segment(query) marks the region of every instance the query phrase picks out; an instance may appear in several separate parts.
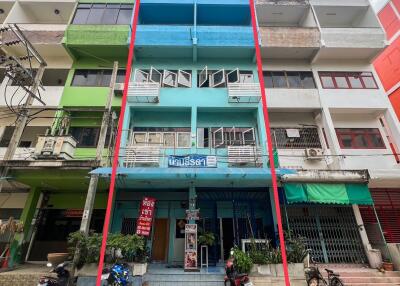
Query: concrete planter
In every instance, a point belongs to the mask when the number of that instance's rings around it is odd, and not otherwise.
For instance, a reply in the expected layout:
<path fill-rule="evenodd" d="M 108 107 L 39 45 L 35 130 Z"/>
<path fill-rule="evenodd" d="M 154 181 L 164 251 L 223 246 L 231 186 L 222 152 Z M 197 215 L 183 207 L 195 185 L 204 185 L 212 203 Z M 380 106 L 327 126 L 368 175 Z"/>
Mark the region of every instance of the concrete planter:
<path fill-rule="evenodd" d="M 289 263 L 288 265 L 288 269 L 290 277 L 304 277 L 304 273 L 305 269 L 304 267 L 304 263 Z"/>
<path fill-rule="evenodd" d="M 129 263 L 130 266 L 132 271 L 132 275 L 135 276 L 142 276 L 147 272 L 147 268 L 148 264 L 146 263 Z"/>
<path fill-rule="evenodd" d="M 278 277 L 282 277 L 284 276 L 283 265 L 284 264 L 272 264 L 272 266 L 273 266 L 275 270 L 274 274 L 275 274 L 274 276 Z"/>
<path fill-rule="evenodd" d="M 88 263 L 84 264 L 82 268 L 81 268 L 76 271 L 75 275 L 80 276 L 97 276 L 98 264 L 96 263 Z"/>
<path fill-rule="evenodd" d="M 264 265 L 254 264 L 252 268 L 251 273 L 252 273 L 264 276 L 271 276 L 273 275 L 272 270 L 272 266 L 273 265 L 269 264 Z"/>

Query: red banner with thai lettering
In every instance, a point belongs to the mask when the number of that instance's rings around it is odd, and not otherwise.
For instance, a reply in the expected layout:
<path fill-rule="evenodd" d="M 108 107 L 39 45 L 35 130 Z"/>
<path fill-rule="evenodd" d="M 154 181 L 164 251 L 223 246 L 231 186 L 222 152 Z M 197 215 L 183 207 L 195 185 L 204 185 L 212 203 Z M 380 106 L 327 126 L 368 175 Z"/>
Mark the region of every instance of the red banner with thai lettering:
<path fill-rule="evenodd" d="M 149 235 L 150 237 L 152 223 L 153 221 L 156 198 L 146 197 L 144 197 L 141 203 L 139 216 L 137 222 L 136 234 L 139 235 L 148 237 Z"/>

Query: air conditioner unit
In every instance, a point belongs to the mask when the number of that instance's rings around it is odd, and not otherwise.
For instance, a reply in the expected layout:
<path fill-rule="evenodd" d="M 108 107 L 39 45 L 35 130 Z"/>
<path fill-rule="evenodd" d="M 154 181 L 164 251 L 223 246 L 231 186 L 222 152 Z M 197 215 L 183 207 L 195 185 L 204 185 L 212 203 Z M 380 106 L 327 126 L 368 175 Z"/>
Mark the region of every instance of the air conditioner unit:
<path fill-rule="evenodd" d="M 323 158 L 323 150 L 320 148 L 306 148 L 305 151 L 306 159 L 311 160 L 322 160 Z"/>
<path fill-rule="evenodd" d="M 50 135 L 46 136 L 39 136 L 35 149 L 34 154 L 35 159 L 60 159 L 67 160 L 73 158 L 77 142 L 76 139 L 69 135 L 61 136 L 53 136 Z"/>

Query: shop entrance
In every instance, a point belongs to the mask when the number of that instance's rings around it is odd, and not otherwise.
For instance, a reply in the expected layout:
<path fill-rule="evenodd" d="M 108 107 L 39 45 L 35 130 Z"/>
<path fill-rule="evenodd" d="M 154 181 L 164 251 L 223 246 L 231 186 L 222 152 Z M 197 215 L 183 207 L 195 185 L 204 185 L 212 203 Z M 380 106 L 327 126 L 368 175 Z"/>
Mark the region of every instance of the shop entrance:
<path fill-rule="evenodd" d="M 234 236 L 233 219 L 229 218 L 222 218 L 221 221 L 221 226 L 222 232 L 221 243 L 223 246 L 223 259 L 226 260 L 229 258 L 230 252 L 234 245 Z"/>
<path fill-rule="evenodd" d="M 152 261 L 157 262 L 165 262 L 167 257 L 168 245 L 168 238 L 169 228 L 168 219 L 160 218 L 156 218 L 154 222 L 154 233 L 152 241 Z"/>

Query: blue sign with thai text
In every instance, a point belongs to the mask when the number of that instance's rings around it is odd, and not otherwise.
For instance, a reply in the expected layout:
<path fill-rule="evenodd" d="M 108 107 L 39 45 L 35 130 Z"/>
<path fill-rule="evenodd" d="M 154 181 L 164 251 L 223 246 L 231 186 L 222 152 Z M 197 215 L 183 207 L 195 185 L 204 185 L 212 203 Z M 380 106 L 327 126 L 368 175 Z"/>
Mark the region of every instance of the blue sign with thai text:
<path fill-rule="evenodd" d="M 201 168 L 213 168 L 217 167 L 217 161 L 216 156 L 200 155 L 195 154 L 191 154 L 189 155 L 184 156 L 180 156 L 172 155 L 168 156 L 168 167 Z"/>

